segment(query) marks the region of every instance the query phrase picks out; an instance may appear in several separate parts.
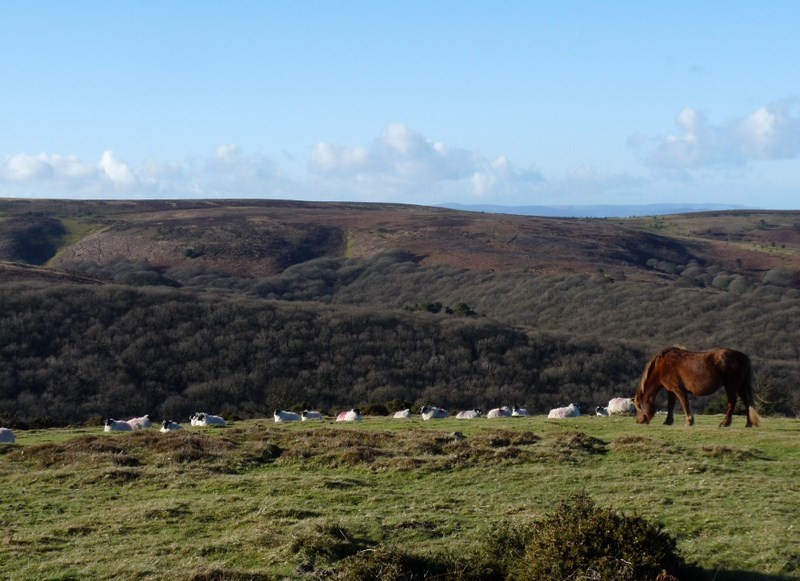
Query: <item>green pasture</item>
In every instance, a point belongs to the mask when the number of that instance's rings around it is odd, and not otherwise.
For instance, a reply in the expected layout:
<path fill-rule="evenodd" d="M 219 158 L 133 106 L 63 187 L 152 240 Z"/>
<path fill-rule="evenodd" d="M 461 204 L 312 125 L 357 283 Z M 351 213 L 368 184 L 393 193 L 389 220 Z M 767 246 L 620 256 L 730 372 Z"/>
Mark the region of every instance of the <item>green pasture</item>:
<path fill-rule="evenodd" d="M 681 556 L 706 570 L 708 579 L 782 580 L 800 578 L 800 421 L 763 417 L 762 428 L 746 429 L 744 417 L 735 416 L 732 428 L 718 428 L 722 416 L 698 416 L 696 426 L 637 426 L 633 418 L 584 417 L 557 421 L 538 417 L 471 421 L 370 418 L 354 426 L 325 422 L 278 425 L 267 419 L 236 422 L 225 428 L 192 428 L 162 435 L 156 428 L 133 433 L 103 433 L 102 427 L 17 432 L 17 444 L 0 446 L 0 579 L 237 579 L 308 578 L 305 548 L 324 527 L 340 530 L 350 543 L 397 545 L 416 555 L 466 558 L 480 548 L 491 531 L 502 524 L 527 522 L 548 514 L 568 495 L 585 492 L 599 505 L 660 523 L 677 539 Z"/>

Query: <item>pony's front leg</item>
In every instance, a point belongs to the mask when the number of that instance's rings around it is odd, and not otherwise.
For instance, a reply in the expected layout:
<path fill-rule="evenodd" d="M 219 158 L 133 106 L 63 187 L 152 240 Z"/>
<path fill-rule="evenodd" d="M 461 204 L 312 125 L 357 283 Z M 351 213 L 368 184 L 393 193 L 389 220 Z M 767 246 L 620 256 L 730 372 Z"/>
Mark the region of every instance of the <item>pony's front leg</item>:
<path fill-rule="evenodd" d="M 681 388 L 675 394 L 680 401 L 683 408 L 685 414 L 686 420 L 688 426 L 694 426 L 694 417 L 691 412 L 689 403 L 687 395 L 685 390 Z"/>
<path fill-rule="evenodd" d="M 671 391 L 667 391 L 668 402 L 667 403 L 667 416 L 665 420 L 664 425 L 674 425 L 674 410 L 676 402 L 676 398 L 675 394 Z"/>

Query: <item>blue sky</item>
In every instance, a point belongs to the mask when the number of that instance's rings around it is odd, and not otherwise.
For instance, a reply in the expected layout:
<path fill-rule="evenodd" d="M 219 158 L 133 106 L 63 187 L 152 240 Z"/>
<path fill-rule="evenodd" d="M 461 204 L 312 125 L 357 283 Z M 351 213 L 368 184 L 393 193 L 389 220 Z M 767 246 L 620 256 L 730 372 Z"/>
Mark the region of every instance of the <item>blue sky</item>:
<path fill-rule="evenodd" d="M 484 2 L 452 1 L 406 2 L 280 1 L 236 2 L 3 0 L 0 9 L 0 196 L 94 198 L 254 197 L 298 199 L 520 205 L 676 203 L 701 202 L 798 210 L 800 175 L 800 49 L 796 31 L 800 18 L 800 2 Z"/>

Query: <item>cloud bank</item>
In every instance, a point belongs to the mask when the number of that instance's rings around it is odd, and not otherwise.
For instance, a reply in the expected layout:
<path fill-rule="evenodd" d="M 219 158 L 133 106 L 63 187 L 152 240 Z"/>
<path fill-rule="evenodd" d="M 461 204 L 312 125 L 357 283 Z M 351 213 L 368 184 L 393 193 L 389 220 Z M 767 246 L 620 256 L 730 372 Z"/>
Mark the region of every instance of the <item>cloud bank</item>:
<path fill-rule="evenodd" d="M 689 170 L 699 168 L 741 166 L 755 161 L 792 159 L 800 156 L 800 102 L 796 99 L 787 99 L 758 108 L 746 115 L 717 124 L 711 123 L 703 112 L 688 106 L 681 110 L 675 120 L 678 129 L 677 133 L 654 137 L 648 137 L 638 134 L 630 138 L 629 143 L 638 157 L 646 166 L 671 170 Z"/>
<path fill-rule="evenodd" d="M 450 202 L 498 204 L 502 205 L 632 203 L 650 195 L 672 199 L 682 195 L 694 201 L 702 183 L 704 196 L 732 201 L 732 194 L 744 201 L 752 194 L 752 183 L 741 179 L 756 163 L 800 158 L 800 100 L 788 98 L 756 109 L 737 118 L 714 124 L 703 111 L 687 106 L 676 115 L 674 132 L 658 136 L 633 135 L 626 142 L 639 166 L 632 171 L 608 172 L 580 163 L 561 176 L 547 176 L 534 166 L 521 167 L 502 154 L 491 157 L 431 139 L 398 123 L 390 123 L 371 143 L 351 146 L 321 140 L 309 150 L 303 175 L 287 175 L 281 164 L 261 154 L 246 154 L 235 144 L 222 144 L 211 152 L 180 161 L 147 160 L 133 165 L 111 150 L 102 151 L 96 163 L 87 162 L 74 155 L 18 153 L 0 159 L 0 196 L 70 197 L 75 198 L 243 198 L 247 197 L 322 200 L 343 200 L 429 204 Z M 295 157 L 284 152 L 283 164 L 298 165 Z M 797 183 L 786 177 L 776 191 Z"/>
<path fill-rule="evenodd" d="M 541 173 L 533 168 L 519 168 L 502 155 L 490 160 L 468 150 L 433 141 L 399 123 L 391 123 L 370 146 L 349 147 L 323 141 L 312 147 L 307 163 L 308 177 L 289 179 L 275 162 L 261 155 L 244 155 L 236 144 L 220 145 L 213 153 L 179 162 L 162 162 L 150 159 L 135 167 L 121 159 L 111 150 L 103 151 L 97 163 L 86 163 L 75 156 L 14 154 L 0 161 L 0 195 L 70 196 L 77 197 L 150 197 L 154 196 L 237 197 L 283 197 L 325 199 L 354 199 L 376 201 L 411 201 L 415 203 L 433 203 L 450 198 L 468 198 L 481 199 L 501 195 L 523 195 L 546 182 Z"/>
<path fill-rule="evenodd" d="M 320 181 L 334 188 L 355 188 L 360 195 L 422 196 L 459 192 L 463 196 L 479 198 L 512 190 L 518 190 L 538 184 L 545 179 L 534 169 L 522 170 L 514 167 L 503 155 L 491 160 L 465 149 L 450 147 L 440 142 L 434 142 L 398 123 L 386 126 L 379 138 L 367 147 L 347 147 L 322 141 L 313 148 L 309 165 L 310 172 Z"/>

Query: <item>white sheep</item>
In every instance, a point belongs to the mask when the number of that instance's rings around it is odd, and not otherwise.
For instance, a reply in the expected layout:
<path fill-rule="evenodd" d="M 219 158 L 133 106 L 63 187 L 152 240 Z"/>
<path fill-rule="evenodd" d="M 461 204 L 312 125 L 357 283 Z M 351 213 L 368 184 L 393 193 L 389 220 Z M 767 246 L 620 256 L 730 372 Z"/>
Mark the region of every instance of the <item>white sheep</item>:
<path fill-rule="evenodd" d="M 280 423 L 297 422 L 301 420 L 301 415 L 294 412 L 289 411 L 275 410 L 273 415 L 275 423 Z"/>
<path fill-rule="evenodd" d="M 529 414 L 526 409 L 522 408 L 520 408 L 515 405 L 512 409 L 512 417 L 525 417 L 529 416 Z"/>
<path fill-rule="evenodd" d="M 491 418 L 512 417 L 512 411 L 506 406 L 498 408 L 494 408 L 489 411 L 486 416 L 487 418 Z"/>
<path fill-rule="evenodd" d="M 104 432 L 119 431 L 132 431 L 133 427 L 126 421 L 119 421 L 112 419 L 106 419 L 104 423 Z"/>
<path fill-rule="evenodd" d="M 325 418 L 321 412 L 308 410 L 302 410 L 301 417 L 302 421 L 317 420 L 322 420 Z"/>
<path fill-rule="evenodd" d="M 162 426 L 159 431 L 163 433 L 173 431 L 182 430 L 183 429 L 181 425 L 171 420 L 165 420 L 162 422 Z"/>
<path fill-rule="evenodd" d="M 609 401 L 607 409 L 609 415 L 631 415 L 636 414 L 636 409 L 632 398 L 623 398 L 614 398 Z"/>
<path fill-rule="evenodd" d="M 15 443 L 15 437 L 13 432 L 10 428 L 0 427 L 0 443 L 4 443 L 13 444 Z"/>
<path fill-rule="evenodd" d="M 551 409 L 548 415 L 548 418 L 555 419 L 571 418 L 580 416 L 580 411 L 577 405 L 571 403 L 565 407 Z"/>
<path fill-rule="evenodd" d="M 148 428 L 152 427 L 152 422 L 149 416 L 150 415 L 146 415 L 129 419 L 126 423 L 130 424 L 133 430 Z"/>
<path fill-rule="evenodd" d="M 448 412 L 444 409 L 433 406 L 423 406 L 420 411 L 421 411 L 422 420 L 427 421 L 433 419 L 444 419 L 448 417 Z"/>
<path fill-rule="evenodd" d="M 609 416 L 609 412 L 607 407 L 597 406 L 595 410 L 597 416 L 605 417 Z"/>
<path fill-rule="evenodd" d="M 337 415 L 336 422 L 346 422 L 361 421 L 363 420 L 363 416 L 358 408 L 355 408 L 345 412 L 346 411 L 341 412 Z"/>
<path fill-rule="evenodd" d="M 199 412 L 195 414 L 192 420 L 192 425 L 197 426 L 210 426 L 214 425 L 221 426 L 226 426 L 227 424 L 226 420 L 220 416 L 213 415 L 203 412 Z"/>
<path fill-rule="evenodd" d="M 412 414 L 410 409 L 406 408 L 406 409 L 395 412 L 393 416 L 394 419 L 403 419 L 410 418 Z"/>
<path fill-rule="evenodd" d="M 456 415 L 456 419 L 476 419 L 482 416 L 481 410 L 476 408 L 476 409 L 461 411 Z"/>

